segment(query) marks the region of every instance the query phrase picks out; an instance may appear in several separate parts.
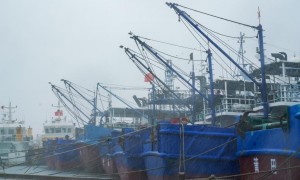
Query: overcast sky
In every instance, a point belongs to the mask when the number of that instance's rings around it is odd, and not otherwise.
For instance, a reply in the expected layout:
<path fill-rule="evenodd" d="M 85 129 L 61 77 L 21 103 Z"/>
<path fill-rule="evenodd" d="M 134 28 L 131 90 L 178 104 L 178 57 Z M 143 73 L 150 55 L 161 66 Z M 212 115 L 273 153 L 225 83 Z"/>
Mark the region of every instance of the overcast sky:
<path fill-rule="evenodd" d="M 138 35 L 154 39 L 197 48 L 195 40 L 184 26 L 178 22 L 178 17 L 173 10 L 165 5 L 165 1 L 157 0 L 18 0 L 0 0 L 0 105 L 8 105 L 9 101 L 18 106 L 15 116 L 20 120 L 25 119 L 27 126 L 32 126 L 35 133 L 41 133 L 42 123 L 47 119 L 51 119 L 54 109 L 50 106 L 57 102 L 48 82 L 61 86 L 60 79 L 64 78 L 88 88 L 94 88 L 97 82 L 142 86 L 150 86 L 144 83 L 142 75 L 119 47 L 121 44 L 136 50 L 135 43 L 129 37 L 128 32 L 131 31 Z M 253 25 L 258 25 L 257 10 L 259 5 L 261 12 L 261 23 L 264 29 L 266 56 L 273 52 L 286 51 L 289 57 L 300 55 L 299 43 L 300 39 L 299 31 L 300 21 L 299 13 L 300 1 L 296 0 L 229 0 L 225 1 L 219 0 L 186 0 L 182 1 L 173 1 L 185 6 L 219 16 Z M 221 33 L 239 36 L 240 27 L 205 16 L 197 15 L 196 20 Z M 249 44 L 247 55 L 253 58 L 255 46 Z M 187 50 L 175 50 L 174 55 L 188 55 Z M 245 30 L 248 36 L 257 34 L 252 30 Z"/>

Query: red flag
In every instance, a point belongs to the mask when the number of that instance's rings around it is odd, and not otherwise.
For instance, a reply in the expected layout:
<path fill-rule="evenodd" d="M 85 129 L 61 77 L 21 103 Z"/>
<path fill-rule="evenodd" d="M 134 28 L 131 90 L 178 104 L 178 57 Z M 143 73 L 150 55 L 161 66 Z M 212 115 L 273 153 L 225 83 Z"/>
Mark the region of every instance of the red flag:
<path fill-rule="evenodd" d="M 63 111 L 62 110 L 58 110 L 55 112 L 55 116 L 63 116 Z"/>
<path fill-rule="evenodd" d="M 154 80 L 154 77 L 152 73 L 149 73 L 145 75 L 144 82 L 150 82 Z"/>

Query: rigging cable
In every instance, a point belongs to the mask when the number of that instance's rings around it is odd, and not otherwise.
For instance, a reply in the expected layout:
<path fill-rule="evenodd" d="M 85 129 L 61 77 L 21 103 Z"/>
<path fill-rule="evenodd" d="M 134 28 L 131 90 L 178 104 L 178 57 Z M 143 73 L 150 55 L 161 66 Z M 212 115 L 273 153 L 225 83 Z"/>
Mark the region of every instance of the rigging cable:
<path fill-rule="evenodd" d="M 158 42 L 160 43 L 169 45 L 182 48 L 196 51 L 205 52 L 203 51 L 202 50 L 188 47 L 175 44 L 161 41 L 148 38 L 144 37 L 138 36 L 139 38 L 151 41 Z"/>
<path fill-rule="evenodd" d="M 184 6 L 177 4 L 176 5 L 183 8 L 188 9 L 192 11 L 207 15 L 208 16 L 209 16 L 223 20 L 237 24 L 248 27 L 256 29 L 257 27 L 243 23 L 239 22 L 224 18 L 210 14 L 197 10 Z"/>
<path fill-rule="evenodd" d="M 182 21 L 185 26 L 190 32 L 194 37 L 202 46 L 204 49 L 206 48 L 200 43 L 200 42 L 194 34 L 189 28 L 185 22 L 183 21 Z M 217 61 L 215 61 L 216 63 L 220 65 L 221 68 L 222 66 L 222 69 L 232 76 L 233 79 L 235 77 L 225 68 Z M 220 56 L 213 48 L 211 48 L 213 52 L 215 52 L 216 55 L 223 61 L 226 66 L 230 69 L 230 68 Z M 195 31 L 195 29 L 192 30 L 208 45 L 208 43 L 204 40 L 202 36 L 199 35 L 197 31 Z"/>

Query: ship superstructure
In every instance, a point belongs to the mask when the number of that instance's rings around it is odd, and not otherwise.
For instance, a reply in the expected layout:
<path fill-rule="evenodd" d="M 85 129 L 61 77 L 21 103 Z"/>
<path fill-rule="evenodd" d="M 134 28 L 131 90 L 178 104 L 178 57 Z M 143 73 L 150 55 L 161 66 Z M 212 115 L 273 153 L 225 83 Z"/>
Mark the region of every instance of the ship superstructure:
<path fill-rule="evenodd" d="M 0 156 L 3 164 L 8 166 L 16 164 L 20 164 L 25 163 L 26 159 L 26 155 L 28 151 L 31 148 L 32 144 L 32 128 L 26 128 L 25 126 L 25 122 L 23 121 L 18 121 L 17 119 L 13 119 L 12 114 L 15 112 L 12 110 L 17 108 L 17 106 L 13 107 L 10 102 L 8 107 L 4 106 L 0 106 L 3 111 L 3 116 L 0 122 Z"/>
<path fill-rule="evenodd" d="M 58 138 L 61 139 L 65 139 L 66 137 L 70 139 L 75 139 L 75 124 L 71 119 L 67 119 L 67 117 L 63 115 L 65 114 L 61 108 L 63 107 L 60 104 L 60 102 L 58 102 L 58 106 L 52 106 L 58 109 L 57 110 L 56 112 L 55 110 L 54 117 L 52 117 L 50 121 L 48 120 L 43 124 L 44 132 L 45 132 L 42 136 L 42 141 L 46 141 L 49 139 L 54 139 Z"/>

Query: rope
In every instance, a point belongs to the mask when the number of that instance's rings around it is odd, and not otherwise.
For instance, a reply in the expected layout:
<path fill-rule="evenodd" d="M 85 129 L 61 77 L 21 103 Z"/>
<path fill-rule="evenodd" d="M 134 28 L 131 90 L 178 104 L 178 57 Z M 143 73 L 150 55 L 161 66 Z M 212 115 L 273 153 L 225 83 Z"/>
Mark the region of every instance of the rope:
<path fill-rule="evenodd" d="M 208 16 L 209 16 L 223 20 L 237 24 L 248 27 L 256 29 L 256 27 L 254 26 L 243 23 L 242 23 L 228 19 L 217 16 L 210 14 L 200 11 L 184 6 L 177 4 L 176 5 L 183 8 L 188 9 L 192 11 L 207 15 Z"/>

